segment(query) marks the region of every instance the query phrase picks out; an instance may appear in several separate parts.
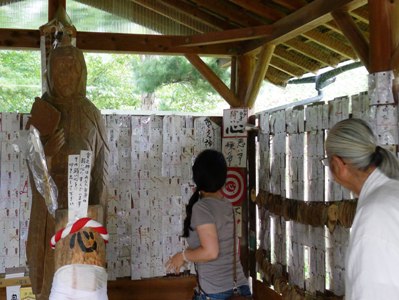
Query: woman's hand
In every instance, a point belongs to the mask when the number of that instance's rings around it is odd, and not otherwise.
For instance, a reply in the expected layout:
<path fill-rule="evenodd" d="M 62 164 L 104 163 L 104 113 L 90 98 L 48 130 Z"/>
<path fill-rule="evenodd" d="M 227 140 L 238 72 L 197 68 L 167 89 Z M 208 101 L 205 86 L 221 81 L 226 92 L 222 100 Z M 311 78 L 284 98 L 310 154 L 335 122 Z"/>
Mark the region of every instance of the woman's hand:
<path fill-rule="evenodd" d="M 182 253 L 183 252 L 178 252 L 168 260 L 165 266 L 166 268 L 166 272 L 168 273 L 172 273 L 179 274 L 181 268 L 185 263 Z"/>

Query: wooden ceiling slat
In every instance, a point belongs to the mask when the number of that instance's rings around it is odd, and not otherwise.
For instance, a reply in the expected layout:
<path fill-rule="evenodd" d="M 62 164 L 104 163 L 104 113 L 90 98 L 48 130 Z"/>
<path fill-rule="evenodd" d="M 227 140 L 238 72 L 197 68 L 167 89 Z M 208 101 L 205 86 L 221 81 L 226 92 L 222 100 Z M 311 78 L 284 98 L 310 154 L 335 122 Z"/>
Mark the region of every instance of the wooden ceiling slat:
<path fill-rule="evenodd" d="M 307 5 L 307 2 L 304 0 L 271 0 L 275 3 L 281 6 L 291 10 L 297 10 L 301 8 L 306 5 Z"/>
<path fill-rule="evenodd" d="M 316 73 L 322 66 L 323 65 L 318 62 L 310 59 L 303 55 L 302 54 L 289 51 L 285 48 L 282 46 L 277 46 L 274 52 L 274 55 L 279 57 L 284 60 L 301 68 L 310 73 Z"/>
<path fill-rule="evenodd" d="M 212 27 L 196 20 L 191 17 L 184 14 L 175 9 L 170 8 L 170 6 L 165 6 L 162 2 L 154 0 L 130 0 L 133 2 L 169 19 L 170 19 L 179 24 L 181 24 L 199 33 L 214 31 L 214 27 Z"/>
<path fill-rule="evenodd" d="M 271 82 L 277 85 L 284 86 L 285 86 L 289 79 L 290 79 L 290 75 L 286 73 L 274 68 L 275 67 L 270 66 L 267 74 L 266 75 L 266 79 L 267 79 Z"/>
<path fill-rule="evenodd" d="M 229 1 L 243 8 L 264 18 L 272 21 L 276 21 L 286 16 L 284 13 L 276 9 L 269 7 L 268 7 L 260 2 L 255 1 L 241 0 L 231 0 Z"/>
<path fill-rule="evenodd" d="M 284 44 L 296 51 L 301 53 L 306 56 L 310 57 L 315 60 L 320 62 L 325 65 L 331 66 L 335 66 L 339 64 L 340 60 L 337 58 L 331 55 L 327 55 L 327 54 L 314 47 L 309 44 L 305 43 L 299 41 L 298 38 L 296 38 L 285 42 Z"/>
<path fill-rule="evenodd" d="M 293 65 L 289 63 L 274 55 L 273 55 L 272 59 L 271 57 L 270 65 L 277 69 L 278 69 L 285 72 L 293 77 L 300 77 L 304 74 L 306 73 L 303 69 Z"/>
<path fill-rule="evenodd" d="M 192 18 L 209 26 L 214 28 L 214 30 L 225 30 L 234 28 L 234 27 L 220 19 L 213 16 L 200 10 L 195 6 L 182 0 L 159 0 L 158 2 L 164 3 L 166 5 L 174 9 L 183 13 Z"/>
<path fill-rule="evenodd" d="M 364 6 L 359 8 L 352 11 L 351 14 L 353 16 L 357 19 L 362 21 L 363 22 L 367 24 L 369 24 L 369 19 L 368 6 L 366 5 Z"/>
<path fill-rule="evenodd" d="M 233 5 L 228 2 L 220 0 L 211 0 L 213 1 L 205 0 L 191 0 L 199 6 L 204 8 L 214 13 L 224 17 L 225 21 L 229 22 L 234 23 L 243 27 L 250 27 L 254 26 L 263 25 L 259 21 L 245 14 L 243 10 L 237 10 Z"/>
<path fill-rule="evenodd" d="M 155 31 L 163 34 L 170 35 L 180 34 L 183 35 L 189 35 L 197 33 L 197 32 L 183 25 L 178 26 L 169 19 L 129 0 L 98 1 L 94 0 L 76 0 L 76 1 L 96 8 L 110 13 Z"/>
<path fill-rule="evenodd" d="M 340 55 L 345 57 L 349 59 L 355 60 L 357 59 L 357 55 L 356 54 L 351 47 L 332 37 L 326 33 L 322 33 L 315 29 L 302 34 L 302 35 L 307 38 L 332 51 L 340 54 Z"/>

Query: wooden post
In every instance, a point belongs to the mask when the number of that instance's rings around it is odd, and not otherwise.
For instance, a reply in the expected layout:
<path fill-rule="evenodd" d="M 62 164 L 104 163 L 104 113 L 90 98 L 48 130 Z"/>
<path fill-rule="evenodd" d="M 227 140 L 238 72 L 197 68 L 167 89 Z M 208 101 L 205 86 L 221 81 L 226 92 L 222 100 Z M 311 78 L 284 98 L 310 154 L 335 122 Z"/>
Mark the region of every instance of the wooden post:
<path fill-rule="evenodd" d="M 391 34 L 392 38 L 393 54 L 391 62 L 391 67 L 394 73 L 395 77 L 399 77 L 399 0 L 394 0 L 392 4 L 393 6 L 392 10 L 391 11 L 391 30 L 392 30 Z"/>
<path fill-rule="evenodd" d="M 256 56 L 252 53 L 247 53 L 242 55 L 238 56 L 237 65 L 237 94 L 241 104 L 243 108 L 244 106 L 245 96 L 249 87 L 251 82 L 256 61 L 255 62 Z"/>
<path fill-rule="evenodd" d="M 56 244 L 55 251 L 55 270 L 56 270 L 65 265 L 76 264 L 83 264 L 96 265 L 101 267 L 105 267 L 106 260 L 105 249 L 105 243 L 101 236 L 90 228 L 83 228 L 74 234 L 71 234 L 62 239 Z M 91 205 L 88 210 L 88 217 L 99 222 L 99 223 L 104 224 L 104 217 L 103 210 L 101 205 Z M 66 226 L 68 221 L 68 209 L 62 209 L 56 211 L 56 232 Z"/>
<path fill-rule="evenodd" d="M 244 102 L 246 107 L 252 108 L 255 102 L 260 89 L 265 77 L 271 58 L 275 48 L 275 45 L 271 44 L 267 44 L 262 47 L 259 55 L 257 61 L 256 68 L 253 75 L 251 77 L 252 79 L 250 83 L 246 93 Z"/>
<path fill-rule="evenodd" d="M 49 0 L 48 3 L 48 21 L 50 21 L 54 19 L 58 8 L 61 4 L 66 10 L 66 0 Z"/>
<path fill-rule="evenodd" d="M 368 0 L 369 16 L 370 49 L 369 70 L 370 74 L 383 71 L 391 70 L 391 59 L 393 52 L 392 45 L 391 22 L 391 15 L 390 11 L 392 8 L 389 0 Z"/>

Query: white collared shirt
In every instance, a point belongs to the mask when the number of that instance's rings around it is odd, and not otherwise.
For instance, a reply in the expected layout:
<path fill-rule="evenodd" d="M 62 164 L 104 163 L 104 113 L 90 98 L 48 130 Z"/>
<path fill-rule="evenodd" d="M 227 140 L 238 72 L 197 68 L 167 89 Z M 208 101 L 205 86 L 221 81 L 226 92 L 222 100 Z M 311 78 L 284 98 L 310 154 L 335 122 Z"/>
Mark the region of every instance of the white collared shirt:
<path fill-rule="evenodd" d="M 345 297 L 346 300 L 390 300 L 399 299 L 399 181 L 391 179 L 386 176 L 377 168 L 370 175 L 365 182 L 360 193 L 356 213 L 350 234 L 350 237 L 346 260 L 346 277 L 345 284 L 346 288 Z"/>

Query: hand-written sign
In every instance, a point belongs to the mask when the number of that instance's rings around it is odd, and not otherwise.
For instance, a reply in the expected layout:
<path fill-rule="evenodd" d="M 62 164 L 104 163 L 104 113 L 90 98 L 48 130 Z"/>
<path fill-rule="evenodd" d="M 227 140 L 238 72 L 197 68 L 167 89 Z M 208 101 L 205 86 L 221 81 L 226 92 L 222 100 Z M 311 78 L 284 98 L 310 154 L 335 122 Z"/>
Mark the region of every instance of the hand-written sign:
<path fill-rule="evenodd" d="M 223 137 L 246 137 L 247 135 L 245 128 L 248 121 L 248 109 L 244 108 L 237 108 L 233 109 L 225 109 L 223 113 Z"/>
<path fill-rule="evenodd" d="M 88 204 L 90 185 L 90 176 L 92 155 L 92 151 L 81 151 L 79 155 L 70 155 L 68 158 L 68 205 L 69 203 L 68 212 L 68 223 L 74 222 L 77 219 L 82 218 L 87 216 Z"/>

